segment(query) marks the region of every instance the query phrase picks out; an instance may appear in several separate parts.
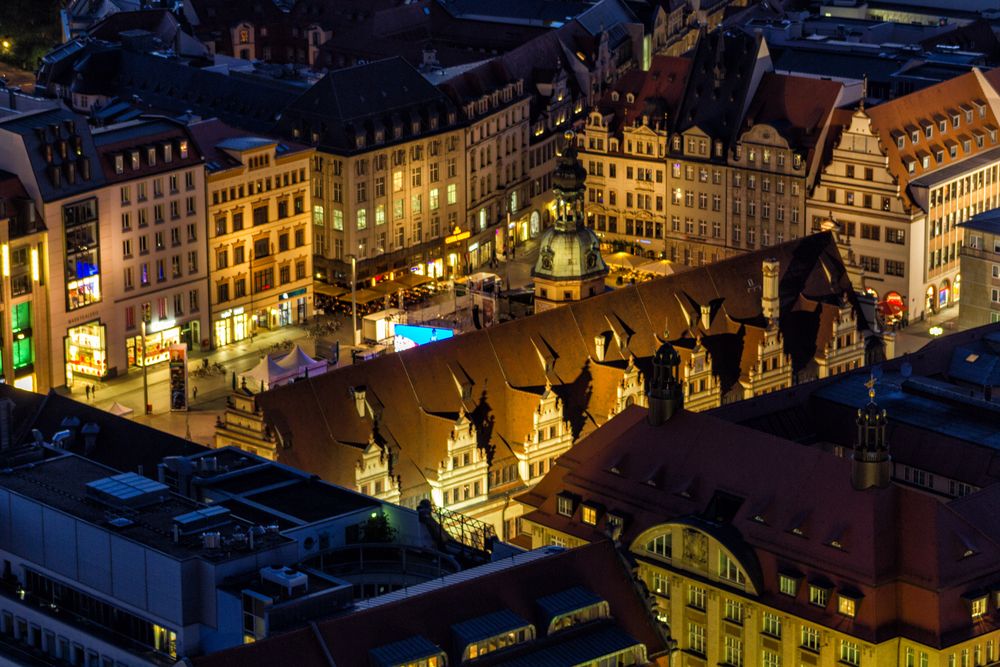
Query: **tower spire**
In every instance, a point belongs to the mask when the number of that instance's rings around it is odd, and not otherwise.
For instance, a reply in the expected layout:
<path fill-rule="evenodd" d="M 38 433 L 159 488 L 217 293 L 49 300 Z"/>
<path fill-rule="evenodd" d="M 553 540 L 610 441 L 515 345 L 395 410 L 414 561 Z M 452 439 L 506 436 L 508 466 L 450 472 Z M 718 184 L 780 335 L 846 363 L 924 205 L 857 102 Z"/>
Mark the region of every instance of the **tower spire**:
<path fill-rule="evenodd" d="M 867 389 L 869 401 L 865 407 L 858 409 L 856 418 L 857 436 L 852 459 L 852 485 L 859 490 L 875 487 L 883 488 L 889 485 L 891 474 L 891 460 L 886 437 L 887 413 L 877 405 L 875 387 L 877 383 L 876 375 L 873 371 L 869 378 L 864 384 Z"/>
<path fill-rule="evenodd" d="M 679 379 L 680 357 L 668 339 L 666 331 L 664 341 L 654 355 L 653 360 L 653 370 L 647 393 L 649 406 L 648 419 L 651 425 L 657 426 L 668 420 L 683 407 L 683 395 Z"/>

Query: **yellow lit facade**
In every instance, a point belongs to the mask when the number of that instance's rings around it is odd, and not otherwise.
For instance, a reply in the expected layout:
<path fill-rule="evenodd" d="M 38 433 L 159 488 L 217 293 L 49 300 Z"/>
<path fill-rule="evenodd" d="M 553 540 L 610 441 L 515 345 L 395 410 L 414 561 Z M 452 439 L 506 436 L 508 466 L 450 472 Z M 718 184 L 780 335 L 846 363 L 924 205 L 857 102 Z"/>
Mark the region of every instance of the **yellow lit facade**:
<path fill-rule="evenodd" d="M 209 245 L 209 280 L 213 347 L 220 347 L 248 339 L 256 332 L 304 322 L 313 313 L 311 195 L 309 185 L 310 162 L 313 155 L 312 148 L 290 147 L 272 140 L 249 137 L 224 139 L 214 149 L 230 157 L 230 162 L 214 169 L 210 166 L 207 174 Z"/>

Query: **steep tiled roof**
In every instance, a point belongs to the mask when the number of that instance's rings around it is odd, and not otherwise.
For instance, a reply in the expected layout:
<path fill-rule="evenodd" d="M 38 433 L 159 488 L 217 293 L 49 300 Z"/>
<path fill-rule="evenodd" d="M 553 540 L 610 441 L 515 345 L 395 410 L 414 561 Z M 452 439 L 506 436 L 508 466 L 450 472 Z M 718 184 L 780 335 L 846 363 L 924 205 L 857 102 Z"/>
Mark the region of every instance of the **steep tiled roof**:
<path fill-rule="evenodd" d="M 367 412 L 361 419 L 350 396 L 351 388 L 364 386 L 369 400 L 388 407 L 381 415 L 379 431 L 395 440 L 414 471 L 435 467 L 444 458 L 446 437 L 456 416 L 463 407 L 479 429 L 483 446 L 518 450 L 531 429 L 531 416 L 521 408 L 550 383 L 564 403 L 564 413 L 577 437 L 604 422 L 613 409 L 617 386 L 630 356 L 645 370 L 666 328 L 672 339 L 700 338 L 712 354 L 714 371 L 722 377 L 725 392 L 741 374 L 748 361 L 742 353 L 749 333 L 765 326 L 760 307 L 761 261 L 773 257 L 780 262 L 781 332 L 796 371 L 808 365 L 817 353 L 819 321 L 825 309 L 837 307 L 852 290 L 831 235 L 819 234 L 612 292 L 574 304 L 335 371 L 262 394 L 258 398 L 267 418 L 286 439 L 278 459 L 348 486 L 354 483 L 354 465 L 373 428 Z M 706 332 L 701 329 L 699 304 L 712 305 L 712 324 Z M 603 360 L 596 350 L 595 337 L 606 339 Z M 461 399 L 460 386 L 470 387 L 467 399 Z M 404 476 L 404 489 L 419 483 Z"/>
<path fill-rule="evenodd" d="M 755 124 L 765 123 L 775 128 L 789 143 L 794 149 L 804 150 L 806 163 L 811 164 L 822 155 L 822 146 L 816 146 L 822 136 L 832 112 L 838 101 L 843 86 L 838 82 L 770 73 L 765 73 L 743 120 L 746 129 Z"/>
<path fill-rule="evenodd" d="M 900 182 L 901 190 L 905 191 L 911 181 L 936 170 L 998 145 L 996 138 L 991 139 L 990 131 L 995 138 L 999 122 L 993 106 L 987 101 L 995 95 L 990 82 L 1000 83 L 1000 73 L 996 69 L 985 75 L 977 70 L 937 84 L 867 109 L 873 129 L 877 134 L 889 160 L 890 169 Z M 945 121 L 946 130 L 941 133 L 939 123 Z M 982 146 L 977 145 L 977 137 L 982 137 Z M 924 167 L 922 161 L 926 156 L 929 165 Z M 929 127 L 931 134 L 930 138 L 925 134 Z M 970 123 L 967 116 L 970 111 L 972 118 Z M 917 142 L 911 141 L 916 132 Z M 954 116 L 958 118 L 957 124 L 953 122 Z"/>
<path fill-rule="evenodd" d="M 476 569 L 456 576 L 463 580 L 425 592 L 415 591 L 407 596 L 380 604 L 377 598 L 353 613 L 317 622 L 313 628 L 292 631 L 260 642 L 194 659 L 196 667 L 221 667 L 272 664 L 294 654 L 296 665 L 325 667 L 330 664 L 359 666 L 370 664 L 370 651 L 413 637 L 422 637 L 451 656 L 447 664 L 461 664 L 464 644 L 455 640 L 471 620 L 478 626 L 489 625 L 502 611 L 510 624 L 516 616 L 534 625 L 540 640 L 548 633 L 548 619 L 538 599 L 553 596 L 581 587 L 608 604 L 613 620 L 593 623 L 591 629 L 613 628 L 644 644 L 651 660 L 665 655 L 666 648 L 612 543 L 604 542 L 529 560 L 477 576 Z M 564 661 L 542 661 L 553 642 L 538 641 L 527 644 L 527 654 L 517 648 L 476 662 L 493 665 L 516 656 L 519 665 L 578 664 Z M 565 630 L 557 634 L 564 637 L 580 636 Z"/>
<path fill-rule="evenodd" d="M 670 120 L 674 117 L 683 95 L 692 60 L 685 58 L 657 55 L 652 58 L 649 71 L 631 70 L 617 80 L 611 90 L 604 95 L 599 105 L 600 111 L 605 114 L 615 114 L 611 129 L 615 130 L 623 124 L 631 125 L 643 116 L 647 116 L 651 122 L 663 119 L 664 115 Z M 627 101 L 630 93 L 634 101 Z"/>

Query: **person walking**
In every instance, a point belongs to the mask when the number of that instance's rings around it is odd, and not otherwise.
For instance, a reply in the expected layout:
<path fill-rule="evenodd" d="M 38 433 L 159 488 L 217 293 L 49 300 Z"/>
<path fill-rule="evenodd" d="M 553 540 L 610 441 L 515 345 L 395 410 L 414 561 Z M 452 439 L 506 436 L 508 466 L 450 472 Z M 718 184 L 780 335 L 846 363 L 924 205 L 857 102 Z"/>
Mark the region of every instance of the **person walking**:
<path fill-rule="evenodd" d="M 193 400 L 196 400 L 197 398 L 198 391 L 198 387 L 194 386 L 192 390 Z"/>
<path fill-rule="evenodd" d="M 85 387 L 86 398 L 89 402 L 90 398 L 91 393 L 89 384 L 88 383 Z"/>

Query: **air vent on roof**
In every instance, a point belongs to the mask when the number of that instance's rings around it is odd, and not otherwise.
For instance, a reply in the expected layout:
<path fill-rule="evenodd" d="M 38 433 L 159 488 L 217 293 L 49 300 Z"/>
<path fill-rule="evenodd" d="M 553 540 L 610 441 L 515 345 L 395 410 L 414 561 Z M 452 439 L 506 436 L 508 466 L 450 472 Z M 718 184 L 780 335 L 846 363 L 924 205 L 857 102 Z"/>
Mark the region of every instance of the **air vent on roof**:
<path fill-rule="evenodd" d="M 131 472 L 129 472 L 89 482 L 86 486 L 88 496 L 92 499 L 114 507 L 141 507 L 157 502 L 170 491 L 166 485 Z"/>
<path fill-rule="evenodd" d="M 177 542 L 180 537 L 209 530 L 223 526 L 229 523 L 231 519 L 229 509 L 221 506 L 214 505 L 173 517 L 173 526 L 174 538 Z"/>

